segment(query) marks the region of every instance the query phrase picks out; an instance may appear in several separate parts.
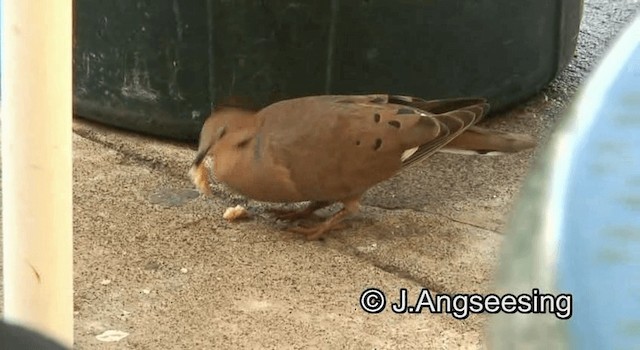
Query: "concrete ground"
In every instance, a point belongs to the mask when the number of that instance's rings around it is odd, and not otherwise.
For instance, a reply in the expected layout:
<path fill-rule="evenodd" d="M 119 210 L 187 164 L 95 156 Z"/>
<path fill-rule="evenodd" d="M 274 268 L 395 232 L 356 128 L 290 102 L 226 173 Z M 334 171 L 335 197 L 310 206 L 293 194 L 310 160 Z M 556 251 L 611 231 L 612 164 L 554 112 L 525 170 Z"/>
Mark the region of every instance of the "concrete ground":
<path fill-rule="evenodd" d="M 198 197 L 186 174 L 194 155 L 193 146 L 144 137 L 77 119 L 74 123 L 75 279 L 76 344 L 79 349 L 194 349 L 233 348 L 482 349 L 487 315 L 473 315 L 461 322 L 446 314 L 396 315 L 389 311 L 372 315 L 361 311 L 358 301 L 363 290 L 372 286 L 387 292 L 391 301 L 397 298 L 398 288 L 408 288 L 412 294 L 425 287 L 436 293 L 489 293 L 503 235 L 504 222 L 537 150 L 501 157 L 470 157 L 440 154 L 368 192 L 362 211 L 347 229 L 330 234 L 324 242 L 307 242 L 299 236 L 281 230 L 281 226 L 263 214 L 265 204 L 245 201 L 218 186 L 214 200 Z M 502 130 L 524 132 L 537 136 L 542 145 L 579 86 L 620 28 L 630 19 L 640 6 L 636 0 L 586 0 L 584 19 L 575 60 L 547 89 L 512 111 L 489 119 L 486 124 Z M 221 218 L 225 207 L 245 204 L 255 215 L 249 220 L 230 224 Z M 107 330 L 125 331 L 130 335 L 116 342 L 101 342 L 95 337 Z"/>

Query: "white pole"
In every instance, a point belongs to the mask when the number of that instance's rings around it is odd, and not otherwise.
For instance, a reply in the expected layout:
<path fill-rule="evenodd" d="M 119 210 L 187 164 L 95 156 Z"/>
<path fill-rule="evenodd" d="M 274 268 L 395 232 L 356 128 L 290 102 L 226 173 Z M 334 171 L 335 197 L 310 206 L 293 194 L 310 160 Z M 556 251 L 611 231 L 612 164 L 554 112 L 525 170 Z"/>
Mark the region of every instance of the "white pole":
<path fill-rule="evenodd" d="M 1 75 L 2 108 L 1 113 L 3 258 L 4 290 L 4 318 L 9 322 L 23 325 L 39 331 L 68 346 L 73 345 L 72 175 L 72 0 L 2 0 Z"/>

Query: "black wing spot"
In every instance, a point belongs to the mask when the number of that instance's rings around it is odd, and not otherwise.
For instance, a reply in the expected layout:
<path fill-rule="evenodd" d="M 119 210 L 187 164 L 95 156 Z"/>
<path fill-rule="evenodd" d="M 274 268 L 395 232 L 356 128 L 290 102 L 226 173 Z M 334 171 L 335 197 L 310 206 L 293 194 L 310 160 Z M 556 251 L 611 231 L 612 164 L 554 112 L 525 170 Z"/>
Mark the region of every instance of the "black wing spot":
<path fill-rule="evenodd" d="M 400 122 L 395 120 L 392 120 L 388 122 L 388 124 L 396 128 L 400 128 L 401 127 L 401 123 Z"/>
<path fill-rule="evenodd" d="M 403 107 L 397 110 L 396 114 L 400 115 L 405 114 L 414 114 L 416 113 L 414 109 Z"/>
<path fill-rule="evenodd" d="M 372 103 L 376 103 L 378 104 L 386 102 L 384 101 L 386 100 L 382 97 L 376 97 L 369 101 Z"/>
<path fill-rule="evenodd" d="M 361 142 L 360 140 L 356 140 L 355 144 L 357 145 L 355 146 L 360 146 Z"/>
<path fill-rule="evenodd" d="M 374 116 L 374 120 L 377 124 L 380 121 L 381 117 L 382 116 L 378 113 L 375 113 Z"/>
<path fill-rule="evenodd" d="M 376 139 L 374 147 L 374 150 L 378 150 L 382 145 L 382 141 L 379 137 L 378 139 Z"/>

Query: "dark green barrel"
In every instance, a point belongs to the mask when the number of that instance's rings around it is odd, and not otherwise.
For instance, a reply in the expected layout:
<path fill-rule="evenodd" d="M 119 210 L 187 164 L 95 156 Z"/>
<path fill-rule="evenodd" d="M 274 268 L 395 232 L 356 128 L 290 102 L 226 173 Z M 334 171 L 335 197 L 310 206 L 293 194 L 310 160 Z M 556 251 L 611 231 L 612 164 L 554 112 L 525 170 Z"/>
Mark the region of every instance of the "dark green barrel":
<path fill-rule="evenodd" d="M 204 119 L 215 104 L 234 98 L 249 100 L 253 107 L 261 107 L 280 99 L 315 94 L 349 94 L 387 92 L 433 98 L 480 95 L 488 97 L 495 111 L 523 100 L 541 89 L 568 63 L 574 52 L 582 10 L 582 0 L 539 1 L 535 0 L 418 1 L 348 0 L 315 1 L 197 0 L 111 1 L 77 0 L 75 4 L 74 73 L 74 107 L 76 115 L 127 129 L 176 139 L 195 140 Z"/>

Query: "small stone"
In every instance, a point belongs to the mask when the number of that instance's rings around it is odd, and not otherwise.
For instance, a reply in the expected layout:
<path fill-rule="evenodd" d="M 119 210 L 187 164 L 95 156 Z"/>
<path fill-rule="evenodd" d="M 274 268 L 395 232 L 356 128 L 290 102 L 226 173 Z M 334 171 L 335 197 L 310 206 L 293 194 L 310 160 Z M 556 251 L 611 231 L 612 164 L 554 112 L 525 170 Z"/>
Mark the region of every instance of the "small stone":
<path fill-rule="evenodd" d="M 181 273 L 186 274 L 188 271 L 188 269 L 186 268 L 181 268 L 180 271 Z"/>
<path fill-rule="evenodd" d="M 111 281 L 110 279 L 104 279 L 100 282 L 102 286 L 103 285 L 108 285 L 112 282 Z"/>
<path fill-rule="evenodd" d="M 103 342 L 114 342 L 119 341 L 129 335 L 129 333 L 121 331 L 115 330 L 108 330 L 96 336 L 96 339 Z"/>

